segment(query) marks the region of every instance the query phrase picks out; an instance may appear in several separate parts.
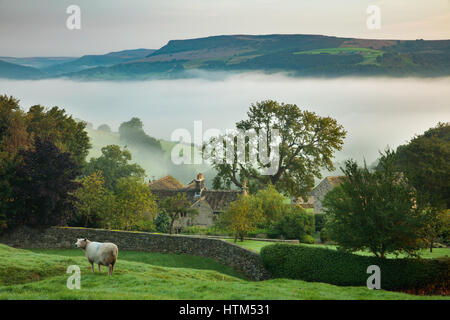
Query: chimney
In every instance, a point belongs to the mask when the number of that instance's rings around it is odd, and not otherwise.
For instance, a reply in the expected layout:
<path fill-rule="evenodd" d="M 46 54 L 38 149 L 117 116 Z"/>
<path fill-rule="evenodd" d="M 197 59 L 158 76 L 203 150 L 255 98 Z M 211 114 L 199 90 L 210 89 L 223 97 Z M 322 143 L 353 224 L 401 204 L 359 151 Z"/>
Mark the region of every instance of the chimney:
<path fill-rule="evenodd" d="M 196 195 L 200 197 L 202 192 L 205 187 L 204 177 L 202 173 L 198 173 L 197 178 L 195 181 L 196 189 L 195 187 Z"/>
<path fill-rule="evenodd" d="M 243 182 L 243 188 L 242 186 L 243 192 L 243 193 L 246 197 L 248 194 L 247 180 L 245 178 Z"/>

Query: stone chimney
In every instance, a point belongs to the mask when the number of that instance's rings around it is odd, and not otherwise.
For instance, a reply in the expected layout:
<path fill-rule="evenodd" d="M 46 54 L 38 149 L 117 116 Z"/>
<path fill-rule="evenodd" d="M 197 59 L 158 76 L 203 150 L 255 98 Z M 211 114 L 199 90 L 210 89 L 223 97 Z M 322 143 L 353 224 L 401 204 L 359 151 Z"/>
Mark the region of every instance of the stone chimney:
<path fill-rule="evenodd" d="M 248 195 L 248 191 L 247 182 L 246 178 L 243 182 L 243 188 L 242 186 L 243 192 L 243 193 L 246 197 Z"/>
<path fill-rule="evenodd" d="M 201 196 L 201 194 L 204 188 L 205 188 L 205 184 L 204 177 L 202 173 L 198 173 L 197 178 L 195 181 L 196 189 L 195 187 L 196 196 Z"/>

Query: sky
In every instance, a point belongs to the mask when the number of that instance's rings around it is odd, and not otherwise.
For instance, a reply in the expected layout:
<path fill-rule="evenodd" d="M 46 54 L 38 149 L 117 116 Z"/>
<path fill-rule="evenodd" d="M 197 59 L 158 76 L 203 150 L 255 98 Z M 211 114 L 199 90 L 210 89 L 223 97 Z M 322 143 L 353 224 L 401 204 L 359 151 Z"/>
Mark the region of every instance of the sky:
<path fill-rule="evenodd" d="M 336 36 L 383 39 L 450 39 L 450 0 L 282 0 L 116 0 L 0 0 L 0 56 L 28 57 L 33 56 L 80 56 L 86 54 L 102 54 L 107 52 L 139 48 L 157 49 L 174 39 L 185 39 L 226 34 L 320 34 Z M 78 5 L 81 10 L 81 30 L 69 30 L 66 26 L 66 21 L 70 15 L 65 12 L 70 5 Z M 379 29 L 369 29 L 366 22 L 370 15 L 366 12 L 368 7 L 375 5 L 380 9 L 381 24 Z"/>

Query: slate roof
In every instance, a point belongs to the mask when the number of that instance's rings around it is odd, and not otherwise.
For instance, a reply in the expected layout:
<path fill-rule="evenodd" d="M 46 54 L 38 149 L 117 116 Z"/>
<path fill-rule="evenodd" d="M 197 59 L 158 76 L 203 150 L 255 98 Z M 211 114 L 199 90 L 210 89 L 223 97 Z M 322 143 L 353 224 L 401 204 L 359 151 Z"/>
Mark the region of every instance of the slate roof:
<path fill-rule="evenodd" d="M 179 193 L 184 193 L 188 201 L 189 201 L 193 204 L 201 198 L 205 199 L 211 207 L 214 212 L 222 212 L 226 210 L 231 202 L 237 200 L 238 195 L 244 193 L 240 190 L 209 190 L 205 188 L 201 191 L 201 197 L 200 192 L 197 188 L 194 180 L 187 185 L 186 186 L 171 176 L 168 176 L 160 179 L 149 184 L 152 193 L 160 200 L 177 195 Z M 179 182 L 175 184 L 174 180 Z"/>
<path fill-rule="evenodd" d="M 167 175 L 167 176 L 155 181 L 151 182 L 149 185 L 150 189 L 177 189 L 184 188 L 184 185 L 178 180 L 171 175 Z"/>

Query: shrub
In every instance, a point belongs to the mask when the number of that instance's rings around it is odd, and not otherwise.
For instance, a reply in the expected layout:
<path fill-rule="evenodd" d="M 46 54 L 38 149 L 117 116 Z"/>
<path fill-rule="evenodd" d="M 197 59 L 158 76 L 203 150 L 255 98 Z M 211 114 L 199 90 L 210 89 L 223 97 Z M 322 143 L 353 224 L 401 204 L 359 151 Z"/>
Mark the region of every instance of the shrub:
<path fill-rule="evenodd" d="M 166 212 L 165 211 L 161 211 L 158 215 L 156 219 L 154 221 L 155 226 L 157 231 L 161 233 L 169 233 L 170 231 L 170 220 Z"/>
<path fill-rule="evenodd" d="M 316 243 L 315 242 L 315 241 L 314 237 L 313 237 L 309 235 L 303 235 L 301 239 L 300 240 L 301 243 L 312 244 Z"/>
<path fill-rule="evenodd" d="M 306 235 L 313 235 L 315 230 L 314 225 L 314 215 L 307 213 L 304 209 L 296 207 L 292 207 L 292 212 L 282 217 L 275 227 L 275 230 L 278 230 L 280 235 L 288 239 L 296 239 L 300 240 Z"/>
<path fill-rule="evenodd" d="M 326 228 L 322 228 L 322 230 L 320 232 L 320 241 L 323 243 L 325 243 L 331 240 L 330 237 L 328 230 Z"/>
<path fill-rule="evenodd" d="M 314 215 L 315 225 L 315 230 L 316 232 L 320 232 L 325 225 L 326 219 L 326 214 L 316 214 Z"/>
<path fill-rule="evenodd" d="M 257 237 L 262 234 L 266 236 L 267 236 L 270 231 L 269 229 L 265 228 L 258 228 L 252 231 L 248 232 L 248 237 L 253 237 L 253 238 Z"/>
<path fill-rule="evenodd" d="M 389 290 L 405 290 L 423 293 L 447 293 L 450 283 L 450 259 L 385 259 L 367 256 L 361 256 L 341 251 L 322 248 L 284 244 L 267 245 L 261 249 L 261 260 L 266 269 L 276 278 L 286 278 L 317 282 L 323 282 L 343 286 L 366 286 L 367 279 L 370 275 L 366 271 L 369 265 L 378 265 L 381 270 L 381 288 Z"/>

